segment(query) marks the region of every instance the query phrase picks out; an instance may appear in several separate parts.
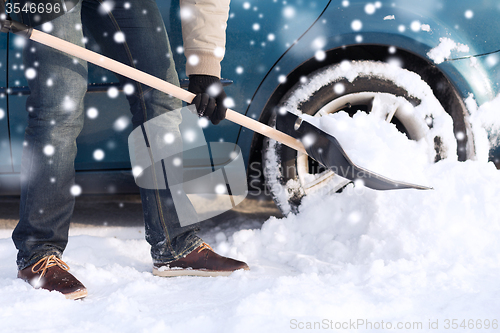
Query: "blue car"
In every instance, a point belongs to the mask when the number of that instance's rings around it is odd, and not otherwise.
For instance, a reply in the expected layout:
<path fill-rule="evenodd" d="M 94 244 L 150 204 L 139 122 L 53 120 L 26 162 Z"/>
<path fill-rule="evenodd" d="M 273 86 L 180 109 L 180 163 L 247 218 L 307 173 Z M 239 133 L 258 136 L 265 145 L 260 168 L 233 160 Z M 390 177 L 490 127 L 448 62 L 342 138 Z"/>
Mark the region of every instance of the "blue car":
<path fill-rule="evenodd" d="M 359 0 L 286 0 L 232 0 L 227 32 L 227 47 L 222 69 L 226 93 L 234 100 L 234 110 L 272 126 L 276 126 L 276 109 L 287 107 L 312 115 L 344 111 L 351 113 L 356 111 L 377 112 L 391 104 L 386 118 L 411 139 L 418 140 L 424 138 L 433 142 L 436 162 L 451 154 L 444 137 L 454 136 L 457 159 L 462 161 L 474 158 L 476 153 L 475 140 L 469 119 L 471 103 L 482 104 L 493 99 L 499 93 L 500 57 L 495 51 L 500 49 L 500 5 L 497 1 L 433 0 L 410 1 L 404 0 L 363 1 Z M 90 64 L 88 93 L 85 100 L 86 110 L 85 126 L 78 140 L 78 154 L 76 158 L 77 182 L 86 194 L 103 193 L 138 193 L 131 173 L 127 139 L 132 129 L 127 102 L 115 74 Z M 228 121 L 223 121 L 218 125 L 205 128 L 206 141 L 235 142 L 241 147 L 247 168 L 249 189 L 269 191 L 283 212 L 296 210 L 303 196 L 333 182 L 340 190 L 346 182 L 307 157 Z M 29 92 L 22 63 L 23 39 L 15 35 L 0 34 L 0 195 L 16 195 L 20 193 L 19 176 L 24 130 L 27 120 L 25 104 Z M 179 76 L 185 78 L 183 53 L 178 0 L 157 1 L 167 27 Z M 423 104 L 436 106 L 432 112 L 409 115 L 403 109 L 408 102 L 415 107 Z M 453 122 L 447 133 L 435 131 L 435 122 L 445 112 Z M 499 167 L 500 149 L 492 145 L 489 158 Z M 429 93 L 420 96 L 414 86 L 429 86 Z M 90 39 L 87 44 L 90 49 L 96 43 Z"/>

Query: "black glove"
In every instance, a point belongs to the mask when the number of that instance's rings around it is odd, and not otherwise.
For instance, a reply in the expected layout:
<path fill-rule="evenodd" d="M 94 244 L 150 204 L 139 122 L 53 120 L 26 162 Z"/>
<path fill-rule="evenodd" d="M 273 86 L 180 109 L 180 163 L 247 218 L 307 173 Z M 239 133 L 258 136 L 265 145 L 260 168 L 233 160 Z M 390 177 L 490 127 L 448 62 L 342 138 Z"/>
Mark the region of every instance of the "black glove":
<path fill-rule="evenodd" d="M 217 125 L 221 120 L 225 119 L 227 109 L 224 105 L 224 101 L 227 96 L 218 77 L 207 75 L 189 75 L 189 83 L 188 90 L 196 95 L 191 104 L 194 104 L 199 116 L 209 118 L 214 125 Z"/>

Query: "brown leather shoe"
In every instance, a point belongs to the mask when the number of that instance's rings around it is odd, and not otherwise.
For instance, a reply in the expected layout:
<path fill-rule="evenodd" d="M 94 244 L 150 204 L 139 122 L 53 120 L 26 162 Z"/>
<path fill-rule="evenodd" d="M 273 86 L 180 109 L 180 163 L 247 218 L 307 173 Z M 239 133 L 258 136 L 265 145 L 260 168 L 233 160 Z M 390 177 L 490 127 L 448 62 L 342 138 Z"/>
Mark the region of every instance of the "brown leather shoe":
<path fill-rule="evenodd" d="M 41 259 L 36 263 L 22 270 L 18 271 L 18 277 L 26 281 L 36 289 L 40 288 L 52 291 L 57 291 L 63 294 L 68 299 L 79 299 L 87 296 L 87 290 L 84 285 L 71 274 L 68 272 L 69 266 L 55 255 L 51 255 Z"/>
<path fill-rule="evenodd" d="M 153 275 L 166 277 L 183 276 L 227 276 L 238 269 L 249 270 L 248 265 L 244 262 L 221 256 L 215 253 L 211 247 L 208 244 L 204 243 L 185 257 L 166 264 L 155 264 L 153 267 Z"/>

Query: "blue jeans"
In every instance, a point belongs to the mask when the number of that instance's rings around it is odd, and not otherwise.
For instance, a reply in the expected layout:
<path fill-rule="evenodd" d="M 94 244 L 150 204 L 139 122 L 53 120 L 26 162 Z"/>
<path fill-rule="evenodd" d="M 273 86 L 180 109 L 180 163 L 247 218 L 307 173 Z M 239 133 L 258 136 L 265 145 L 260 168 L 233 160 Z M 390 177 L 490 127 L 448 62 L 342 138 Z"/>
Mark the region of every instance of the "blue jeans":
<path fill-rule="evenodd" d="M 80 60 L 74 61 L 73 57 L 34 42 L 30 42 L 25 46 L 23 55 L 26 68 L 32 67 L 37 69 L 37 77 L 28 80 L 31 93 L 27 101 L 28 123 L 25 133 L 25 145 L 22 156 L 20 220 L 13 233 L 13 240 L 18 250 L 17 264 L 19 269 L 23 269 L 49 254 L 61 255 L 67 245 L 69 226 L 75 200 L 70 190 L 75 180 L 74 162 L 77 150 L 76 139 L 83 127 L 84 117 L 83 99 L 87 89 L 87 62 Z M 104 15 L 99 12 L 100 0 L 83 0 L 68 13 L 50 22 L 53 27 L 51 34 L 78 45 L 84 46 L 81 25 L 98 43 L 102 54 L 172 83 L 179 84 L 164 24 L 155 1 L 151 0 L 116 0 L 112 11 Z M 196 235 L 196 227 L 192 225 L 185 227 L 180 226 L 169 190 L 148 190 L 140 189 L 147 240 L 150 244 L 154 263 L 167 263 L 185 256 L 203 242 Z M 175 117 L 175 111 L 182 106 L 180 100 L 124 77 L 119 77 L 121 85 L 132 83 L 135 88 L 134 94 L 128 96 L 134 128 L 159 115 L 169 112 Z M 125 43 L 117 43 L 112 39 L 116 31 L 122 31 L 126 37 Z M 130 4 L 130 9 L 124 8 L 126 2 Z M 54 149 L 43 149 L 50 146 Z"/>

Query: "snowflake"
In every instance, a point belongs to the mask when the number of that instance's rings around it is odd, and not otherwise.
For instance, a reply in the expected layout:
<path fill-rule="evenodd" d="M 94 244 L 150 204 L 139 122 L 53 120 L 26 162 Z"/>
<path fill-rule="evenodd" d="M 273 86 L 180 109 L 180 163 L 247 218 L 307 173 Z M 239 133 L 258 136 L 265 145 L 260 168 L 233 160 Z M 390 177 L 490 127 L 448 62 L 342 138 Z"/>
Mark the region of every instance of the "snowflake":
<path fill-rule="evenodd" d="M 188 142 L 194 142 L 196 138 L 196 132 L 192 130 L 188 130 L 183 133 L 183 135 L 184 139 Z"/>
<path fill-rule="evenodd" d="M 181 166 L 182 162 L 181 158 L 177 157 L 175 157 L 172 161 L 173 165 L 177 167 L 180 166 Z"/>
<path fill-rule="evenodd" d="M 113 38 L 116 43 L 124 43 L 125 41 L 125 34 L 123 32 L 119 31 L 115 33 Z"/>
<path fill-rule="evenodd" d="M 116 4 L 112 1 L 105 1 L 99 6 L 98 10 L 101 15 L 105 15 L 112 11 L 115 5 Z"/>
<path fill-rule="evenodd" d="M 115 87 L 110 87 L 107 92 L 108 97 L 113 98 L 114 98 L 118 97 L 119 93 L 118 89 Z"/>
<path fill-rule="evenodd" d="M 188 59 L 188 63 L 192 66 L 194 66 L 198 65 L 200 60 L 198 56 L 194 54 L 192 55 L 190 55 Z"/>
<path fill-rule="evenodd" d="M 420 21 L 417 20 L 412 22 L 410 27 L 412 31 L 416 32 L 420 31 L 421 27 L 421 25 Z"/>
<path fill-rule="evenodd" d="M 370 3 L 366 4 L 364 9 L 367 14 L 370 15 L 374 14 L 376 10 L 376 8 L 374 4 Z"/>
<path fill-rule="evenodd" d="M 52 156 L 55 152 L 55 147 L 49 144 L 47 145 L 43 148 L 44 155 L 45 154 L 47 156 Z"/>
<path fill-rule="evenodd" d="M 14 45 L 17 47 L 21 48 L 25 46 L 27 40 L 24 38 L 20 37 L 16 37 L 14 40 Z"/>
<path fill-rule="evenodd" d="M 124 92 L 126 95 L 130 95 L 134 93 L 135 89 L 134 85 L 130 83 L 126 83 L 128 84 L 125 84 L 123 88 Z"/>
<path fill-rule="evenodd" d="M 230 97 L 226 97 L 223 102 L 224 106 L 227 108 L 233 108 L 235 105 L 234 99 Z"/>
<path fill-rule="evenodd" d="M 326 59 L 326 52 L 322 50 L 319 50 L 315 52 L 315 59 L 318 61 L 322 61 Z"/>
<path fill-rule="evenodd" d="M 200 128 L 204 128 L 208 127 L 209 123 L 208 119 L 203 117 L 201 119 L 200 117 L 198 121 L 198 125 Z"/>
<path fill-rule="evenodd" d="M 122 131 L 129 126 L 129 118 L 125 116 L 122 116 L 115 120 L 115 121 L 113 125 L 113 129 L 116 131 Z"/>
<path fill-rule="evenodd" d="M 186 20 L 188 20 L 192 18 L 193 16 L 193 14 L 190 8 L 184 7 L 180 9 L 180 15 L 181 19 Z"/>
<path fill-rule="evenodd" d="M 216 185 L 215 189 L 215 193 L 221 195 L 221 194 L 225 194 L 227 190 L 227 188 L 225 184 L 220 184 Z"/>
<path fill-rule="evenodd" d="M 96 149 L 93 153 L 93 158 L 98 161 L 100 161 L 104 159 L 105 155 L 104 151 L 100 149 Z"/>
<path fill-rule="evenodd" d="M 345 88 L 344 84 L 343 84 L 339 82 L 335 84 L 333 88 L 335 93 L 337 94 L 341 94 L 344 93 L 345 89 Z"/>
<path fill-rule="evenodd" d="M 76 105 L 75 101 L 70 98 L 69 96 L 65 96 L 64 100 L 62 104 L 64 110 L 69 111 L 74 111 L 76 107 Z"/>
<path fill-rule="evenodd" d="M 52 23 L 51 22 L 47 22 L 43 24 L 42 25 L 42 31 L 47 32 L 45 33 L 50 33 L 53 29 L 54 28 Z"/>
<path fill-rule="evenodd" d="M 457 132 L 455 135 L 456 139 L 460 141 L 465 139 L 465 133 L 461 131 Z"/>
<path fill-rule="evenodd" d="M 362 22 L 359 20 L 353 20 L 351 24 L 351 26 L 352 30 L 357 31 L 361 30 L 362 28 Z"/>
<path fill-rule="evenodd" d="M 308 148 L 315 143 L 316 139 L 314 135 L 310 134 L 306 134 L 301 140 L 305 147 Z"/>
<path fill-rule="evenodd" d="M 134 177 L 138 177 L 143 171 L 143 168 L 139 166 L 134 166 L 132 169 L 132 173 Z"/>
<path fill-rule="evenodd" d="M 217 57 L 223 57 L 225 53 L 225 52 L 224 48 L 220 47 L 216 47 L 214 50 L 214 55 Z"/>
<path fill-rule="evenodd" d="M 171 144 L 175 141 L 175 137 L 174 134 L 170 133 L 166 133 L 168 134 L 165 134 L 163 138 L 165 142 L 165 143 L 170 144 Z"/>
<path fill-rule="evenodd" d="M 78 196 L 82 193 L 82 189 L 79 185 L 75 184 L 76 185 L 71 186 L 70 191 L 70 193 L 74 196 Z"/>
<path fill-rule="evenodd" d="M 295 17 L 296 13 L 295 8 L 291 6 L 288 6 L 283 9 L 283 15 L 284 17 L 289 19 Z"/>
<path fill-rule="evenodd" d="M 318 50 L 322 49 L 326 46 L 327 42 L 326 38 L 322 36 L 318 36 L 320 37 L 315 38 L 311 44 L 311 46 L 313 49 Z"/>
<path fill-rule="evenodd" d="M 222 89 L 220 85 L 215 83 L 208 87 L 207 91 L 210 96 L 214 97 L 218 95 L 221 91 Z"/>

